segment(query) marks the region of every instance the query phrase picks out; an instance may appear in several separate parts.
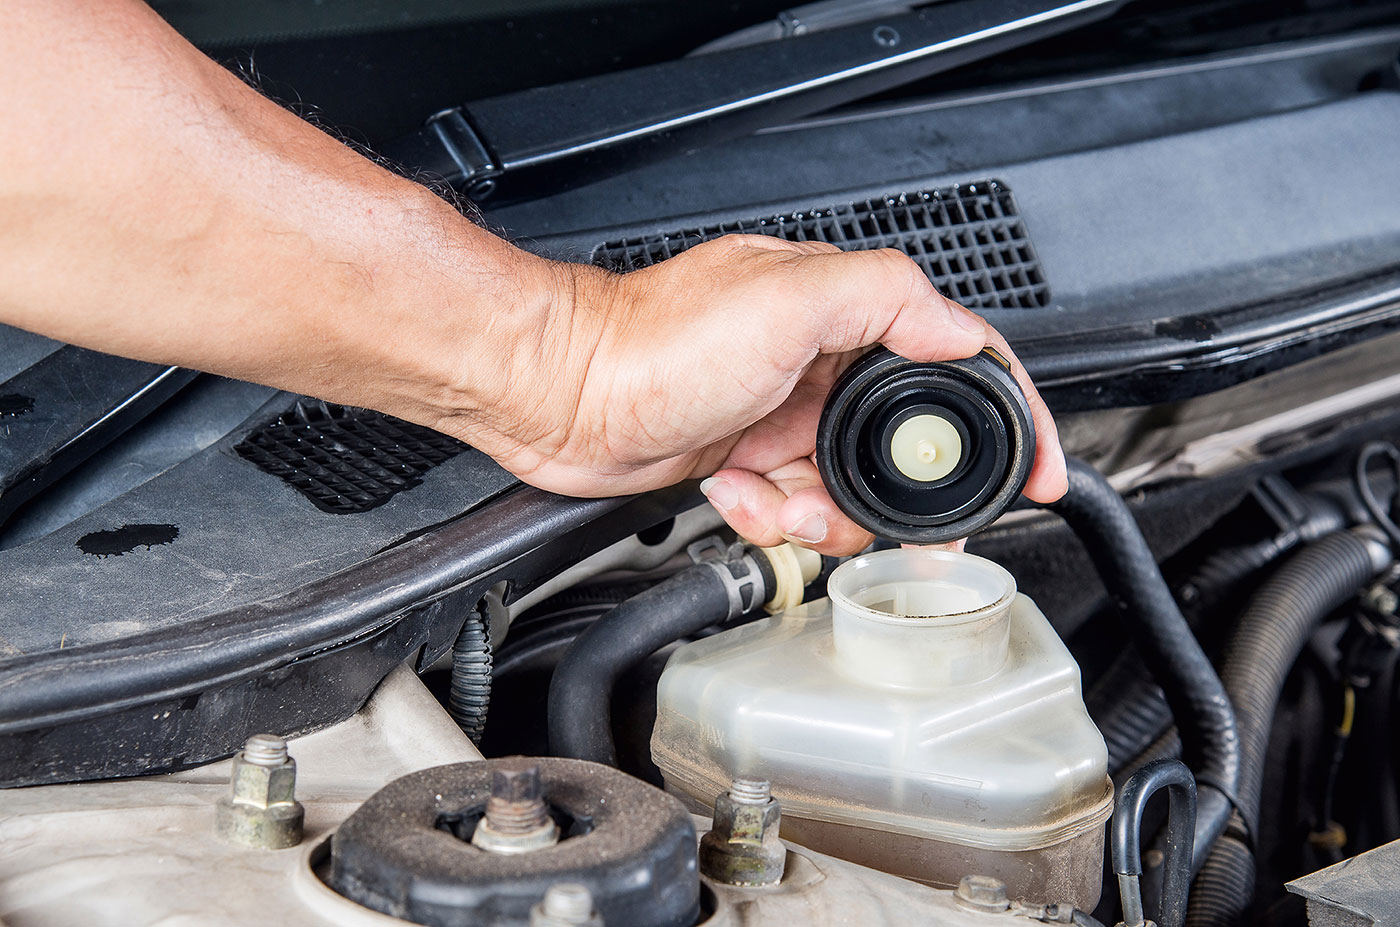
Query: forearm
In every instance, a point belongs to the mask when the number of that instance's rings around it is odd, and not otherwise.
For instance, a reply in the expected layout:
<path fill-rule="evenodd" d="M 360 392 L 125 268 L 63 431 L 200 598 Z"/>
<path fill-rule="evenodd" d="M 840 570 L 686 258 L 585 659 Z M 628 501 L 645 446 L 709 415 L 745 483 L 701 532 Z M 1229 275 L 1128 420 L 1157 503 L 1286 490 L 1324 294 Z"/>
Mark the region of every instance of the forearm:
<path fill-rule="evenodd" d="M 98 350 L 202 369 L 393 412 L 431 425 L 441 415 L 490 405 L 518 362 L 544 347 L 552 306 L 568 287 L 561 268 L 523 253 L 469 222 L 426 190 L 383 169 L 261 96 L 183 41 L 144 5 L 130 0 L 88 3 L 30 0 L 10 6 L 0 45 L 0 301 L 0 320 Z M 443 343 L 477 344 L 480 351 L 444 353 Z"/>
<path fill-rule="evenodd" d="M 1037 460 L 1026 494 L 1046 502 L 1063 493 L 1064 469 L 1050 416 L 1008 346 L 975 315 L 943 298 L 908 256 L 891 251 L 841 253 L 828 244 L 731 235 L 627 276 L 531 256 L 477 227 L 422 187 L 393 175 L 264 98 L 186 43 L 138 0 L 11 0 L 0 38 L 0 320 L 110 353 L 202 369 L 394 414 L 468 441 L 529 483 L 558 492 L 587 495 L 638 492 L 687 478 L 720 474 L 707 490 L 733 528 L 764 544 L 791 536 L 836 554 L 859 550 L 870 537 L 841 514 L 823 487 L 811 457 L 823 398 L 842 369 L 874 342 L 920 362 L 968 357 L 990 342 L 1011 361 L 1037 420 Z"/>

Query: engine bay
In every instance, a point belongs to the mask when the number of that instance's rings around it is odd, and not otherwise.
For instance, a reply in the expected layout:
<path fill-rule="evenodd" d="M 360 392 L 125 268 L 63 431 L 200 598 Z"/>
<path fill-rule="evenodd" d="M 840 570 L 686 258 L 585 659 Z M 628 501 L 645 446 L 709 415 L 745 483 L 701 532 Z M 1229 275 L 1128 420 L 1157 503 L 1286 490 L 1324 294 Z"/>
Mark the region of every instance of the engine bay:
<path fill-rule="evenodd" d="M 1394 364 L 1400 314 L 1400 26 L 1361 3 L 1261 33 L 1241 24 L 1228 41 L 1196 48 L 1155 4 L 1132 5 L 1117 57 L 1092 25 L 1072 69 L 1035 44 L 1014 64 L 968 59 L 937 80 L 631 160 L 531 196 L 536 174 L 501 169 L 497 204 L 471 169 L 485 224 L 535 253 L 631 273 L 731 232 L 905 252 L 944 291 L 1003 331 L 1051 407 L 1070 461 L 1069 493 L 1048 507 L 1019 497 L 1036 441 L 1024 399 L 996 351 L 939 366 L 872 351 L 831 392 L 813 453 L 833 499 L 879 539 L 855 558 L 825 557 L 794 543 L 758 548 L 729 531 L 693 481 L 638 495 L 581 499 L 529 487 L 467 443 L 391 416 L 192 371 L 120 359 L 9 329 L 0 332 L 0 572 L 0 924 L 692 925 L 1045 923 L 1174 927 L 1380 922 L 1396 907 L 1400 864 L 1396 665 L 1400 650 L 1400 379 Z M 356 120 L 354 82 L 439 29 L 380 26 L 342 35 L 207 38 L 211 55 L 259 47 L 268 84 L 312 82 L 341 54 L 364 72 L 328 99 L 328 123 Z M 370 143 L 388 150 L 412 128 L 385 117 Z M 483 100 L 530 92 L 502 81 Z M 966 551 L 924 547 L 966 538 Z"/>

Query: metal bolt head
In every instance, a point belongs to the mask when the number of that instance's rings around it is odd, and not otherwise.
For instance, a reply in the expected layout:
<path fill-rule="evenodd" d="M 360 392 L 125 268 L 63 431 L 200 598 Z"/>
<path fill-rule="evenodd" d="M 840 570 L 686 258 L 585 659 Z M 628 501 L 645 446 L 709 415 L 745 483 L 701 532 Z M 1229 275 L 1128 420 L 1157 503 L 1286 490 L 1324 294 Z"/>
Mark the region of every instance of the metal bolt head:
<path fill-rule="evenodd" d="M 1400 610 L 1400 598 L 1391 590 L 1383 584 L 1378 583 L 1370 587 L 1364 594 L 1364 602 L 1379 614 L 1393 616 Z"/>
<path fill-rule="evenodd" d="M 575 883 L 557 883 L 548 889 L 542 901 L 531 908 L 531 927 L 602 927 L 603 921 L 595 909 L 591 894 L 585 886 Z"/>
<path fill-rule="evenodd" d="M 543 788 L 538 764 L 523 760 L 508 760 L 498 763 L 492 774 L 492 789 L 482 817 L 472 834 L 471 844 L 493 853 L 514 854 L 529 852 L 558 844 L 559 832 L 543 796 Z"/>
<path fill-rule="evenodd" d="M 699 859 L 702 874 L 723 884 L 743 886 L 764 886 L 780 883 L 785 867 L 786 849 L 779 838 L 781 816 L 779 803 L 769 795 L 769 784 L 764 780 L 737 779 L 730 790 L 718 796 L 715 801 L 712 828 L 701 840 Z"/>
<path fill-rule="evenodd" d="M 524 762 L 511 762 L 500 765 L 493 771 L 491 797 L 506 801 L 533 801 L 542 799 L 542 789 L 539 764 Z"/>
<path fill-rule="evenodd" d="M 888 48 L 896 46 L 900 40 L 900 33 L 894 28 L 887 25 L 880 25 L 874 29 L 872 36 L 877 45 Z"/>
<path fill-rule="evenodd" d="M 300 843 L 304 818 L 304 808 L 295 798 L 296 764 L 288 755 L 285 740 L 273 735 L 257 735 L 232 759 L 229 795 L 216 805 L 216 829 L 221 837 L 242 845 L 259 848 L 276 849 L 294 846 Z"/>
<path fill-rule="evenodd" d="M 1005 911 L 1011 906 L 1005 883 L 993 877 L 976 875 L 962 877 L 955 891 L 955 898 L 959 904 L 979 911 L 994 912 Z"/>
<path fill-rule="evenodd" d="M 479 201 L 490 198 L 495 191 L 497 186 L 496 180 L 492 178 L 481 178 L 471 182 L 467 189 L 467 195 L 470 200 Z"/>

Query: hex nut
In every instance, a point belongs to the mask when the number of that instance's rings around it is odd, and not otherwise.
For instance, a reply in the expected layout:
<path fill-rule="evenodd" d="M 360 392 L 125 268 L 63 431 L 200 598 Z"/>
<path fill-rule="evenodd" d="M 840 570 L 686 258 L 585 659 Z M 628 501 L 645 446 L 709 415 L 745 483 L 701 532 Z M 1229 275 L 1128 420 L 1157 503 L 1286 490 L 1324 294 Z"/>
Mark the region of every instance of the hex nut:
<path fill-rule="evenodd" d="M 702 837 L 699 849 L 699 862 L 701 873 L 714 881 L 728 885 L 750 887 L 770 886 L 781 882 L 785 867 L 786 849 L 779 837 L 781 817 L 779 803 L 769 795 L 767 783 L 761 783 L 761 791 L 755 789 L 755 783 L 738 780 L 729 792 L 722 793 L 715 800 L 712 829 Z"/>
<path fill-rule="evenodd" d="M 216 808 L 216 831 L 222 838 L 247 847 L 267 849 L 281 849 L 295 846 L 301 843 L 305 808 L 295 799 L 296 763 L 289 757 L 274 766 L 247 759 L 244 750 L 233 757 L 229 795 L 218 802 Z"/>
<path fill-rule="evenodd" d="M 990 913 L 1007 911 L 1011 905 L 1005 883 L 993 877 L 976 875 L 962 877 L 955 891 L 956 902 L 967 908 Z"/>

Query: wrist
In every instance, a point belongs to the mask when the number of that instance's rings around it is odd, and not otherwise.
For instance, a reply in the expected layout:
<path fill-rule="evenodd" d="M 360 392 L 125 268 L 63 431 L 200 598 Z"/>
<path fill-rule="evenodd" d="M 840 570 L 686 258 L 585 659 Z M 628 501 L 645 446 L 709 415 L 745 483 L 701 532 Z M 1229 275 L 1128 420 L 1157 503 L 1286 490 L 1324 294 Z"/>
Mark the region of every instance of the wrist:
<path fill-rule="evenodd" d="M 440 359 L 427 397 L 429 408 L 421 421 L 476 446 L 519 475 L 529 475 L 564 449 L 572 437 L 592 361 L 602 337 L 613 275 L 590 265 L 553 261 L 528 253 L 490 235 L 493 245 L 474 251 L 473 260 L 487 259 L 491 264 L 489 274 L 454 274 L 453 293 L 444 298 L 455 305 L 471 305 L 462 318 L 471 320 L 452 348 L 435 352 Z"/>

